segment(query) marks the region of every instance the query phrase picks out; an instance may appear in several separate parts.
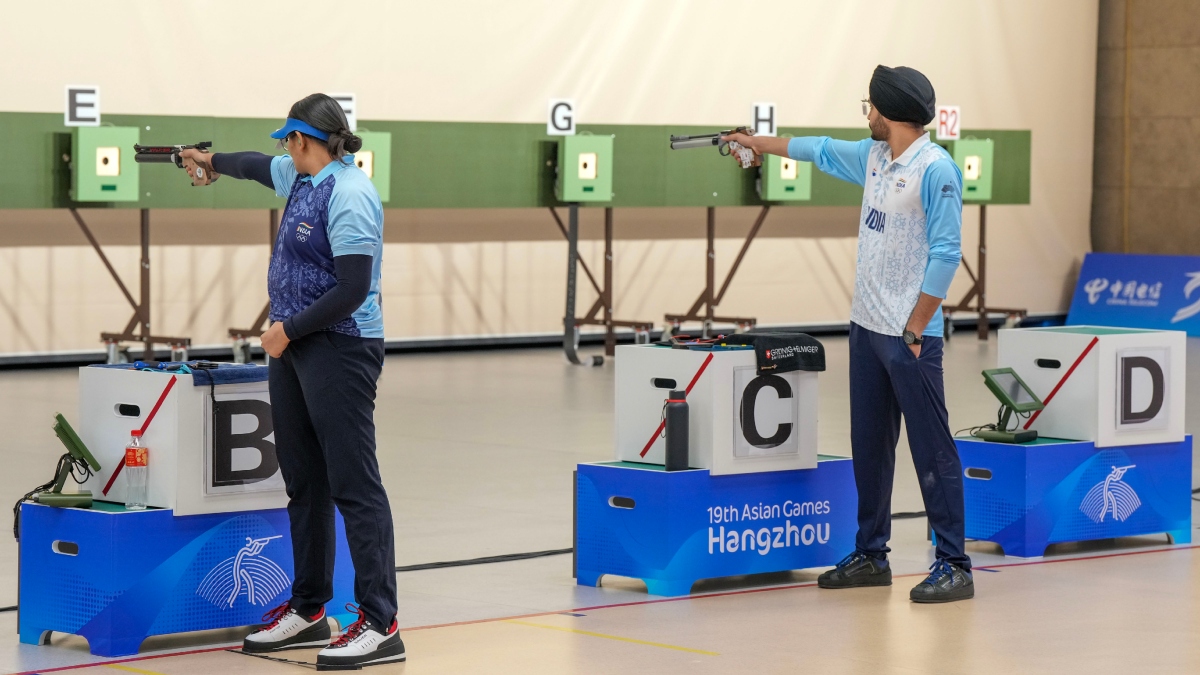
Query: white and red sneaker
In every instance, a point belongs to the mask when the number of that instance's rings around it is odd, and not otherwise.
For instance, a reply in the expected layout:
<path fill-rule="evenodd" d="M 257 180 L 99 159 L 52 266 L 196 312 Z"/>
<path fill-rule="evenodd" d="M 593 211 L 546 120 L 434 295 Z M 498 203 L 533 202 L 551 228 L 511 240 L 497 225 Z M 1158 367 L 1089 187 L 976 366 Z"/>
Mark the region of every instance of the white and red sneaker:
<path fill-rule="evenodd" d="M 357 666 L 380 663 L 405 661 L 406 657 L 404 644 L 399 635 L 397 624 L 394 617 L 389 628 L 385 630 L 373 624 L 358 607 L 348 604 L 346 608 L 358 614 L 358 620 L 348 626 L 339 638 L 318 653 L 317 666 Z"/>
<path fill-rule="evenodd" d="M 243 651 L 256 653 L 327 645 L 331 637 L 331 633 L 324 608 L 312 616 L 304 616 L 291 607 L 288 602 L 263 615 L 263 619 L 267 624 L 258 628 L 244 639 Z"/>

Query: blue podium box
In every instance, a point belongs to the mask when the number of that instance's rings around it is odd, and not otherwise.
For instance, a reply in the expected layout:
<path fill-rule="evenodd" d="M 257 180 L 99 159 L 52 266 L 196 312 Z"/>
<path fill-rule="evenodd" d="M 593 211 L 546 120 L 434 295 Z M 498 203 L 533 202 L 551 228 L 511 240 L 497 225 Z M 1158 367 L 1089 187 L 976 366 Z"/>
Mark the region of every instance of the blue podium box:
<path fill-rule="evenodd" d="M 1044 438 L 1028 444 L 1003 444 L 959 437 L 956 442 L 964 470 L 965 518 L 966 538 L 999 543 L 1007 556 L 1041 557 L 1049 544 L 1164 533 L 1176 544 L 1191 542 L 1192 502 L 1191 496 L 1192 436 L 1187 436 L 1182 442 L 1098 448 L 1091 441 L 1068 441 Z"/>
<path fill-rule="evenodd" d="M 834 565 L 855 547 L 857 499 L 851 461 L 847 458 L 822 457 L 814 469 L 713 476 L 706 470 L 666 472 L 662 466 L 621 462 L 582 464 L 577 467 L 575 486 L 576 514 L 576 583 L 596 587 L 604 574 L 642 579 L 650 594 L 666 596 L 687 595 L 697 580 Z"/>
<path fill-rule="evenodd" d="M 55 508 L 33 503 L 22 504 L 20 517 L 19 630 L 21 643 L 45 644 L 53 631 L 86 637 L 92 654 L 111 657 L 135 654 L 147 636 L 257 624 L 267 610 L 289 599 L 294 576 L 288 515 L 285 509 L 175 517 L 170 510 L 127 511 L 121 506 L 96 501 L 94 509 Z M 333 597 L 326 612 L 344 626 L 354 619 L 343 606 L 353 600 L 353 567 L 339 514 Z"/>

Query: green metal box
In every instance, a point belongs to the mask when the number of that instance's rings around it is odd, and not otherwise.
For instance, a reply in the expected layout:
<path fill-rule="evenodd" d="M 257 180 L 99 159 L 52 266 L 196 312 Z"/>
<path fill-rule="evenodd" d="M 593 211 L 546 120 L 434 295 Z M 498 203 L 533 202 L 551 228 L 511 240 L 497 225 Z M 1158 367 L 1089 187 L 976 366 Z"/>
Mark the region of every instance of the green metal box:
<path fill-rule="evenodd" d="M 391 152 L 391 132 L 384 132 L 359 131 L 355 133 L 363 140 L 363 147 L 355 156 L 355 163 L 368 175 L 375 187 L 380 197 L 381 202 L 386 204 L 390 198 Z"/>
<path fill-rule="evenodd" d="M 614 141 L 612 135 L 577 135 L 561 137 L 558 142 L 557 176 L 555 186 L 555 197 L 562 202 L 608 202 L 612 200 Z"/>
<path fill-rule="evenodd" d="M 807 201 L 811 198 L 812 172 L 812 164 L 774 155 L 765 155 L 760 170 L 759 196 L 765 202 Z"/>
<path fill-rule="evenodd" d="M 138 166 L 134 160 L 134 145 L 139 142 L 139 127 L 125 127 L 99 126 L 95 127 L 77 127 L 73 129 L 72 138 L 71 164 L 72 170 L 71 199 L 76 202 L 135 202 L 139 200 L 139 175 Z"/>
<path fill-rule="evenodd" d="M 991 200 L 994 168 L 994 142 L 990 139 L 966 139 L 953 142 L 952 156 L 963 174 L 963 202 L 985 202 Z"/>

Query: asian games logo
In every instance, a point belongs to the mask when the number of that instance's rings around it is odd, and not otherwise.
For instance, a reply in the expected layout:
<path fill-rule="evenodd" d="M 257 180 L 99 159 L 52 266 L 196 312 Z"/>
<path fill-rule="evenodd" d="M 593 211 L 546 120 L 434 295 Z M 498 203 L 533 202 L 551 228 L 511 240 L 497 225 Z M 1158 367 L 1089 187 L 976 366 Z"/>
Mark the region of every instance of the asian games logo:
<path fill-rule="evenodd" d="M 1129 465 L 1121 467 L 1113 467 L 1109 475 L 1102 481 L 1091 488 L 1085 496 L 1080 506 L 1080 510 L 1097 524 L 1102 523 L 1110 513 L 1117 522 L 1124 522 L 1142 505 L 1137 494 L 1129 485 L 1121 480 L 1124 474 L 1137 465 Z"/>
<path fill-rule="evenodd" d="M 271 559 L 261 554 L 271 540 L 282 538 L 278 535 L 256 539 L 246 538 L 247 544 L 239 550 L 237 554 L 217 564 L 206 576 L 197 588 L 196 593 L 214 605 L 222 609 L 232 608 L 239 597 L 244 596 L 251 605 L 265 606 L 292 583 L 285 572 Z"/>

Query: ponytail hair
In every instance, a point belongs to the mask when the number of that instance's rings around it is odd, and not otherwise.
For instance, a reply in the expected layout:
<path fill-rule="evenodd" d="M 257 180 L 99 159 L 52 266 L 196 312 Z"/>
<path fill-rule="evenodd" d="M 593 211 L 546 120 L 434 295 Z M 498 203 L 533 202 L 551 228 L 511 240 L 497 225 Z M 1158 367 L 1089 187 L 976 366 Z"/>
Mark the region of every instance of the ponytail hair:
<path fill-rule="evenodd" d="M 361 150 L 363 143 L 360 137 L 350 132 L 349 129 L 342 129 L 330 135 L 327 141 L 327 146 L 331 156 L 339 160 L 348 154 L 354 154 Z"/>
<path fill-rule="evenodd" d="M 341 106 L 336 100 L 325 94 L 314 93 L 296 102 L 289 111 L 288 117 L 298 119 L 321 131 L 330 134 L 325 142 L 328 151 L 333 158 L 344 163 L 344 155 L 357 153 L 362 147 L 362 139 L 349 130 L 349 123 Z"/>

